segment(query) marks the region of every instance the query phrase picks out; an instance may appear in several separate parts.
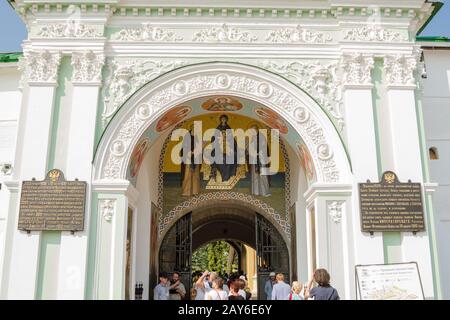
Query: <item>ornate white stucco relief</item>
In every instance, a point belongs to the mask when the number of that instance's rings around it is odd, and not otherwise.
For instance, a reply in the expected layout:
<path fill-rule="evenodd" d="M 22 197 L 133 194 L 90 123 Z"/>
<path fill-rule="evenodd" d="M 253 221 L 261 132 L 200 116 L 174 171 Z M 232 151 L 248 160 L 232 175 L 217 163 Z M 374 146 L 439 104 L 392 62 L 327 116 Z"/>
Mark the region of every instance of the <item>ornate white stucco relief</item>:
<path fill-rule="evenodd" d="M 343 203 L 345 202 L 341 201 L 333 201 L 328 203 L 328 213 L 331 219 L 334 223 L 340 223 L 342 219 Z"/>
<path fill-rule="evenodd" d="M 313 31 L 301 28 L 299 24 L 295 28 L 281 28 L 274 30 L 270 31 L 265 40 L 270 42 L 279 43 L 326 43 L 332 41 L 332 36 L 321 32 Z"/>
<path fill-rule="evenodd" d="M 51 52 L 46 50 L 44 51 L 25 51 L 21 62 L 22 76 L 22 82 L 26 81 L 32 83 L 56 84 L 58 77 L 58 69 L 60 64 L 61 58 L 61 54 L 58 52 Z"/>
<path fill-rule="evenodd" d="M 353 28 L 345 31 L 344 40 L 353 41 L 371 41 L 390 42 L 394 42 L 407 41 L 408 39 L 399 32 L 394 31 L 383 28 L 379 26 L 373 25 L 368 25 L 360 27 L 356 28 Z"/>
<path fill-rule="evenodd" d="M 101 72 L 104 62 L 105 58 L 103 54 L 97 54 L 91 51 L 84 52 L 74 52 L 72 55 L 72 59 L 71 63 L 73 67 L 73 73 L 72 82 L 80 82 L 84 83 L 95 82 L 101 82 Z"/>
<path fill-rule="evenodd" d="M 146 60 L 130 59 L 132 60 L 118 61 L 114 60 L 107 64 L 108 74 L 106 78 L 103 91 L 104 103 L 104 109 L 102 115 L 103 124 L 106 125 L 110 118 L 119 107 L 137 90 L 146 83 L 164 73 L 184 65 L 185 61 L 175 60 L 170 61 L 152 60 Z"/>
<path fill-rule="evenodd" d="M 344 125 L 344 121 L 342 113 L 342 102 L 341 80 L 339 74 L 339 63 L 322 63 L 318 61 L 300 62 L 302 61 L 280 62 L 266 60 L 258 63 L 258 66 L 281 75 L 294 83 L 313 97 L 320 105 L 326 109 L 333 118 L 341 132 Z"/>
<path fill-rule="evenodd" d="M 118 32 L 113 34 L 111 37 L 112 40 L 127 41 L 142 41 L 165 42 L 172 42 L 181 41 L 184 39 L 173 32 L 161 27 L 155 26 L 151 24 L 147 23 L 143 23 L 142 27 L 134 28 L 123 29 Z"/>
<path fill-rule="evenodd" d="M 199 31 L 194 34 L 192 41 L 197 42 L 240 42 L 244 43 L 249 42 L 254 42 L 258 40 L 258 37 L 247 32 L 234 27 L 231 27 L 226 24 L 223 24 L 219 27 L 212 27 L 205 29 Z"/>
<path fill-rule="evenodd" d="M 384 58 L 384 63 L 383 67 L 386 77 L 386 85 L 391 86 L 413 86 L 416 84 L 415 81 L 414 73 L 418 66 L 418 60 L 416 56 L 410 55 L 411 56 L 403 55 L 389 55 Z"/>
<path fill-rule="evenodd" d="M 46 24 L 39 27 L 38 31 L 36 32 L 36 36 L 42 38 L 98 38 L 103 36 L 103 31 L 96 26 L 92 25 L 85 24 L 75 20 L 70 20 L 65 23 Z"/>
<path fill-rule="evenodd" d="M 282 87 L 274 85 L 256 76 L 240 74 L 235 72 L 205 73 L 199 74 L 187 74 L 181 79 L 175 80 L 171 83 L 166 83 L 146 96 L 144 100 L 137 102 L 137 106 L 121 121 L 121 125 L 116 129 L 108 150 L 100 178 L 109 180 L 122 178 L 126 171 L 127 156 L 132 148 L 132 140 L 145 131 L 146 127 L 159 116 L 160 109 L 167 109 L 182 97 L 188 99 L 199 94 L 215 93 L 220 90 L 227 94 L 243 95 L 251 99 L 261 100 L 261 89 L 268 106 L 272 106 L 286 118 L 301 124 L 296 126 L 297 130 L 305 142 L 312 155 L 320 181 L 336 183 L 339 179 L 339 172 L 334 159 L 333 151 L 325 136 L 325 132 L 312 114 L 306 108 L 302 102 Z M 139 105 L 147 107 L 146 112 L 140 112 Z"/>
<path fill-rule="evenodd" d="M 374 60 L 372 56 L 367 56 L 360 53 L 356 53 L 352 54 L 345 54 L 342 56 L 341 63 L 343 70 L 343 83 L 346 85 L 350 85 L 361 86 L 366 85 L 370 86 L 372 83 L 371 72 L 374 66 Z"/>
<path fill-rule="evenodd" d="M 116 204 L 116 200 L 112 199 L 103 199 L 101 200 L 100 201 L 100 210 L 101 214 L 105 221 L 110 222 L 112 221 L 115 211 Z"/>

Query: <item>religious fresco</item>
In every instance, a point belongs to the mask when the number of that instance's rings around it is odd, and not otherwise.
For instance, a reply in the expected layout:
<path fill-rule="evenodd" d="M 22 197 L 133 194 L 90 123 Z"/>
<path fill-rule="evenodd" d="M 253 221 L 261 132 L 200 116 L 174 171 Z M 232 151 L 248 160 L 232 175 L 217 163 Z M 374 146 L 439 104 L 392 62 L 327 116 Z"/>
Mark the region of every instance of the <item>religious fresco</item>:
<path fill-rule="evenodd" d="M 241 102 L 236 98 L 228 96 L 219 96 L 217 97 L 212 97 L 202 104 L 202 108 L 205 110 L 209 111 L 222 112 L 229 112 L 241 110 L 243 106 Z"/>
<path fill-rule="evenodd" d="M 269 137 L 271 128 L 279 129 L 280 137 L 285 143 L 295 147 L 299 141 L 302 141 L 295 130 L 276 113 L 270 109 L 265 107 L 261 104 L 254 101 L 239 97 L 227 96 L 209 96 L 194 99 L 175 107 L 166 113 L 157 121 L 151 124 L 141 138 L 142 139 L 146 138 L 150 139 L 150 145 L 156 141 L 162 132 L 167 132 L 179 126 L 188 130 L 188 125 L 193 123 L 194 119 L 200 119 L 203 125 L 203 130 L 210 128 L 216 128 L 219 124 L 221 115 L 225 115 L 229 118 L 228 123 L 232 129 L 240 128 L 245 130 L 256 124 L 258 127 L 268 129 Z M 228 181 L 229 185 L 219 189 L 219 185 L 210 179 L 206 180 L 210 173 L 205 165 L 198 168 L 202 184 L 206 181 L 210 184 L 207 188 L 213 188 L 210 190 L 231 190 L 235 184 L 239 185 L 240 178 L 235 181 Z M 170 173 L 181 172 L 182 167 L 169 163 L 170 153 L 166 152 L 164 156 L 164 171 Z M 238 176 L 250 176 L 252 167 L 242 168 L 238 168 Z M 131 175 L 132 170 L 129 168 L 127 174 L 127 178 L 134 185 L 136 185 L 137 176 L 133 177 Z M 284 172 L 284 160 L 280 158 L 280 172 Z M 168 150 L 176 143 L 170 141 L 167 146 Z M 194 194 L 193 191 L 186 190 L 186 194 Z M 273 180 L 274 176 L 270 176 L 268 180 Z M 213 110 L 204 112 L 208 108 Z M 217 180 L 222 179 L 218 175 Z M 197 189 L 194 185 L 192 189 Z M 261 191 L 263 195 L 266 192 Z M 261 185 L 265 184 L 264 180 Z M 257 172 L 257 166 L 255 172 Z"/>
<path fill-rule="evenodd" d="M 314 167 L 314 164 L 310 154 L 305 144 L 303 143 L 297 143 L 297 148 L 300 160 L 301 167 L 305 174 L 309 185 L 310 184 L 317 179 L 316 178 Z"/>
<path fill-rule="evenodd" d="M 256 111 L 255 112 L 260 119 L 271 128 L 274 129 L 278 129 L 280 133 L 285 134 L 287 134 L 289 130 L 287 125 L 285 121 L 275 112 L 268 108 L 258 108 L 254 110 Z"/>
<path fill-rule="evenodd" d="M 164 115 L 161 118 L 157 123 L 155 131 L 156 130 L 157 132 L 161 132 L 178 123 L 184 119 L 190 112 L 191 114 L 192 108 L 189 106 L 179 106 L 174 108 L 169 111 Z"/>
<path fill-rule="evenodd" d="M 146 138 L 143 139 L 139 141 L 137 145 L 133 151 L 132 156 L 131 154 L 130 164 L 128 168 L 128 175 L 131 179 L 135 180 L 136 178 L 144 158 L 146 154 L 150 147 L 150 139 L 146 137 Z"/>
<path fill-rule="evenodd" d="M 285 160 L 280 146 L 278 152 L 280 160 L 278 173 L 271 175 L 262 174 L 264 165 L 260 163 L 251 164 L 248 160 L 248 149 L 245 153 L 246 159 L 245 164 L 234 163 L 230 164 L 224 163 L 208 163 L 195 164 L 193 160 L 194 143 L 193 126 L 194 121 L 201 121 L 203 133 L 210 128 L 217 128 L 222 134 L 228 129 L 269 129 L 266 125 L 251 118 L 234 114 L 221 113 L 212 115 L 206 114 L 192 118 L 176 128 L 186 129 L 191 135 L 191 144 L 190 163 L 174 164 L 171 157 L 172 151 L 179 141 L 168 141 L 163 160 L 163 215 L 180 203 L 194 196 L 211 192 L 224 191 L 237 192 L 251 195 L 266 202 L 279 212 L 285 212 L 285 198 L 286 194 L 285 173 Z M 228 150 L 228 142 L 223 145 L 222 150 L 224 157 Z M 215 140 L 210 141 L 203 141 L 202 146 L 203 150 Z M 267 141 L 268 152 L 271 146 L 270 134 Z M 237 147 L 236 142 L 233 138 L 227 141 Z M 257 140 L 256 146 L 260 145 Z"/>

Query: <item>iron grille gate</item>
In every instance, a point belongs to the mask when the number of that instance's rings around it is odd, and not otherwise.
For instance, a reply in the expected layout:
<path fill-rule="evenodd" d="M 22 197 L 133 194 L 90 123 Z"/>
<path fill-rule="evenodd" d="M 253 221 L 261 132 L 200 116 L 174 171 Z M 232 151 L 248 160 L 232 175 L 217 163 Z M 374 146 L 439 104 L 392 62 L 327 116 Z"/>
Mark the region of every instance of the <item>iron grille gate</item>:
<path fill-rule="evenodd" d="M 258 299 L 264 300 L 266 297 L 264 291 L 264 287 L 270 272 L 283 273 L 287 282 L 289 279 L 289 254 L 285 243 L 278 231 L 269 221 L 262 216 L 256 213 L 255 219 L 257 265 Z M 161 245 L 159 259 L 159 271 L 165 271 L 170 275 L 175 271 L 179 272 L 183 283 L 186 289 L 186 298 L 189 299 L 191 286 L 192 231 L 192 225 L 191 212 L 178 220 L 166 235 Z"/>
<path fill-rule="evenodd" d="M 283 273 L 285 277 L 285 281 L 289 282 L 289 255 L 284 241 L 277 230 L 270 222 L 256 212 L 255 218 L 256 238 L 257 268 L 258 294 L 258 300 L 266 300 L 266 295 L 264 291 L 265 284 L 269 277 L 270 272 Z"/>
<path fill-rule="evenodd" d="M 180 273 L 182 283 L 183 283 L 186 289 L 186 294 L 185 299 L 190 299 L 191 277 L 191 267 L 192 245 L 192 233 L 191 212 L 179 219 L 166 235 L 161 245 L 159 259 L 160 260 L 159 267 L 159 271 L 165 271 L 171 276 L 174 271 Z"/>

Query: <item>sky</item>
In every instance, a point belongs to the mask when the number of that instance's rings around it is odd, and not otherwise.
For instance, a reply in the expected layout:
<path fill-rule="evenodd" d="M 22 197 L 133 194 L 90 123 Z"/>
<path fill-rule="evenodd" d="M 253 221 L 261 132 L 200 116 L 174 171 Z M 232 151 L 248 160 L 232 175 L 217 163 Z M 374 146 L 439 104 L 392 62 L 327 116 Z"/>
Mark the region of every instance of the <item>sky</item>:
<path fill-rule="evenodd" d="M 22 51 L 21 44 L 23 40 L 27 37 L 27 32 L 25 26 L 19 17 L 5 0 L 0 0 L 0 52 L 18 52 Z M 422 32 L 421 36 L 445 36 L 450 38 L 450 0 L 441 0 L 444 4 L 444 5 L 434 18 Z"/>

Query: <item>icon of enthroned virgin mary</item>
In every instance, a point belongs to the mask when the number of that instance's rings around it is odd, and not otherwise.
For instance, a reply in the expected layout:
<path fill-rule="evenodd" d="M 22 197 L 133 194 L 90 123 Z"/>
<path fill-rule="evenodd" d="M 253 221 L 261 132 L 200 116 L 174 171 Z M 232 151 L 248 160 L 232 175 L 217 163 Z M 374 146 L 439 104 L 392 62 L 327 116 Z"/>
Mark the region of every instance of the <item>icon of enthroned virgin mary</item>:
<path fill-rule="evenodd" d="M 221 177 L 222 182 L 226 182 L 232 177 L 236 175 L 237 167 L 237 143 L 231 133 L 231 128 L 228 123 L 229 117 L 224 114 L 219 117 L 220 124 L 215 129 L 219 130 L 222 136 L 222 145 L 221 143 L 222 154 L 217 156 L 223 161 L 219 161 L 212 163 L 212 168 L 210 178 L 215 180 L 217 172 L 219 172 Z M 216 149 L 213 149 L 211 154 L 216 160 L 217 158 L 215 153 Z M 230 159 L 231 155 L 233 160 L 232 163 L 227 163 L 227 159 Z M 210 143 L 214 144 L 215 138 L 213 136 Z M 227 130 L 230 130 L 228 136 L 227 134 Z"/>

